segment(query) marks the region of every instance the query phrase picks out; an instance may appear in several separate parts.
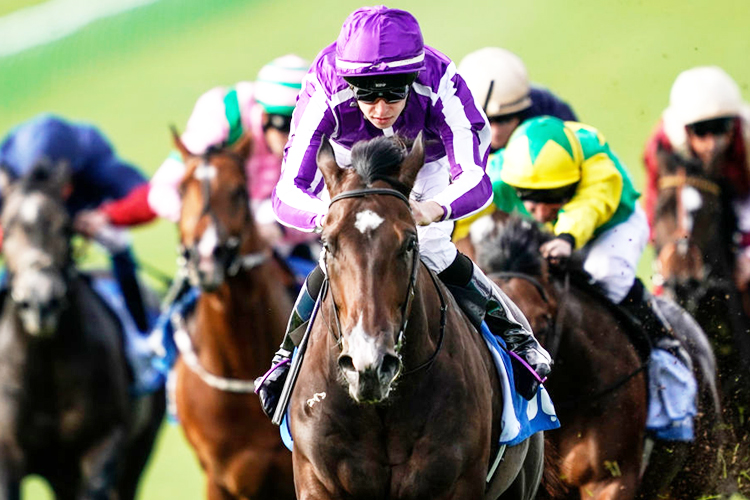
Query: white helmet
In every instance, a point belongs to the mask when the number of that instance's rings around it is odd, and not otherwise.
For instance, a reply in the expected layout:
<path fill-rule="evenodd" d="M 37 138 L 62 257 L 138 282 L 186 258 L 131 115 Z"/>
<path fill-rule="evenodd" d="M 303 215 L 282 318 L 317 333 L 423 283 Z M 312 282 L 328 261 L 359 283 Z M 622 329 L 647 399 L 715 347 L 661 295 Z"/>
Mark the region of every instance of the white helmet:
<path fill-rule="evenodd" d="M 672 87 L 670 95 L 670 105 L 666 112 L 673 121 L 683 126 L 698 122 L 717 118 L 739 116 L 743 105 L 740 90 L 736 82 L 722 69 L 716 66 L 705 66 L 690 69 L 683 72 L 676 79 Z"/>
<path fill-rule="evenodd" d="M 267 113 L 291 116 L 295 106 L 297 97 L 301 89 L 303 80 L 310 66 L 309 62 L 293 54 L 289 54 L 275 59 L 262 67 L 256 80 L 255 98 L 263 106 Z"/>
<path fill-rule="evenodd" d="M 518 56 L 508 50 L 496 47 L 487 47 L 470 53 L 463 58 L 458 67 L 458 72 L 465 80 L 478 106 L 482 107 L 488 117 L 507 115 L 521 111 L 531 106 L 529 78 L 524 64 Z"/>

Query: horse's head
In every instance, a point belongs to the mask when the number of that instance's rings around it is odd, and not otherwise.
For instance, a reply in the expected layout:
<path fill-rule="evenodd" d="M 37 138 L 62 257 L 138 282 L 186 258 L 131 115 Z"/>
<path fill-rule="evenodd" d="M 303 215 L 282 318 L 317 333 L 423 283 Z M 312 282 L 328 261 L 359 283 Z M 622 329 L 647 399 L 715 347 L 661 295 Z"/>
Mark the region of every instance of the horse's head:
<path fill-rule="evenodd" d="M 663 287 L 667 294 L 678 296 L 684 301 L 698 294 L 706 293 L 708 279 L 726 280 L 730 275 L 733 262 L 731 252 L 734 221 L 732 208 L 722 198 L 720 185 L 703 177 L 688 175 L 683 169 L 678 174 L 662 177 L 660 181 L 653 228 L 654 246 L 657 256 L 655 263 L 655 285 Z"/>
<path fill-rule="evenodd" d="M 251 151 L 252 139 L 250 135 L 244 136 L 230 148 L 210 148 L 204 155 L 194 155 L 188 151 L 175 131 L 173 131 L 175 145 L 182 155 L 187 170 L 180 186 L 181 210 L 179 225 L 181 252 L 191 283 L 207 291 L 215 291 L 227 277 L 235 275 L 244 266 L 243 253 L 259 243 L 251 217 L 244 164 Z"/>
<path fill-rule="evenodd" d="M 331 328 L 340 335 L 341 352 L 338 358 L 338 366 L 352 398 L 359 402 L 377 403 L 387 397 L 402 368 L 400 349 L 411 305 L 419 263 L 417 229 L 409 205 L 408 197 L 417 174 L 424 162 L 424 145 L 420 134 L 408 155 L 405 144 L 396 139 L 384 137 L 356 144 L 352 150 L 352 169 L 342 169 L 336 164 L 331 145 L 325 140 L 318 152 L 317 161 L 332 199 L 323 227 L 322 239 L 325 250 L 325 265 L 330 287 Z"/>
<path fill-rule="evenodd" d="M 13 182 L 11 175 L 4 168 L 0 176 L 4 200 L 1 217 L 3 232 L 3 250 L 9 278 L 10 295 L 26 332 L 33 336 L 44 337 L 52 335 L 57 329 L 60 316 L 66 304 L 68 276 L 72 268 L 69 239 L 71 232 L 70 218 L 63 202 L 63 192 L 68 184 L 70 174 L 67 164 L 62 163 L 54 164 L 40 163 L 25 177 Z"/>
<path fill-rule="evenodd" d="M 540 246 L 552 237 L 532 221 L 499 211 L 479 219 L 473 224 L 470 235 L 476 257 L 477 265 L 496 281 L 524 313 L 536 335 L 543 344 L 553 324 L 557 309 L 556 297 L 549 293 L 549 264 L 542 256 L 539 250 Z"/>

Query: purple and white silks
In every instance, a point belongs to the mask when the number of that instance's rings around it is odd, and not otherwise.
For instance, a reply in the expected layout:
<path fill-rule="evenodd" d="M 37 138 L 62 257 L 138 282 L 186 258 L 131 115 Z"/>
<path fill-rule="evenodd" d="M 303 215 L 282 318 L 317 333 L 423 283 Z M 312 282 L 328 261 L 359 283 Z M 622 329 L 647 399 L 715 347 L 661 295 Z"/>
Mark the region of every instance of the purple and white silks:
<path fill-rule="evenodd" d="M 413 140 L 421 130 L 426 142 L 426 164 L 419 176 L 442 176 L 447 187 L 435 195 L 425 196 L 415 188 L 411 196 L 423 201 L 432 200 L 444 207 L 447 219 L 458 219 L 482 210 L 492 201 L 491 182 L 484 171 L 489 150 L 490 131 L 486 116 L 476 105 L 466 84 L 456 72 L 455 64 L 435 49 L 425 47 L 424 68 L 412 86 L 405 108 L 392 127 L 382 130 L 369 123 L 359 109 L 353 93 L 346 82 L 336 74 L 336 46 L 335 42 L 323 50 L 316 59 L 305 81 L 294 113 L 291 133 L 286 148 L 281 177 L 272 196 L 274 210 L 280 224 L 311 232 L 328 209 L 327 194 L 315 157 L 323 136 L 330 138 L 339 166 L 350 167 L 350 150 L 356 142 L 384 135 L 397 134 Z M 418 176 L 416 186 L 426 181 Z"/>

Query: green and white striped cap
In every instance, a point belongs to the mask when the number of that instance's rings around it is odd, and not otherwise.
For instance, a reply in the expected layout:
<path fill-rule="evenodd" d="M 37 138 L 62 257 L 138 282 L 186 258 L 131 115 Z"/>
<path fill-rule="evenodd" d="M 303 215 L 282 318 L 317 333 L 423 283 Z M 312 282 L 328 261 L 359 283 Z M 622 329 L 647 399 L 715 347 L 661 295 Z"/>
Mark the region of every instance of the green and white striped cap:
<path fill-rule="evenodd" d="M 275 59 L 261 68 L 256 81 L 256 99 L 264 108 L 267 113 L 291 116 L 295 106 L 297 97 L 301 89 L 302 81 L 307 73 L 310 66 L 309 62 L 293 54 L 289 54 Z"/>

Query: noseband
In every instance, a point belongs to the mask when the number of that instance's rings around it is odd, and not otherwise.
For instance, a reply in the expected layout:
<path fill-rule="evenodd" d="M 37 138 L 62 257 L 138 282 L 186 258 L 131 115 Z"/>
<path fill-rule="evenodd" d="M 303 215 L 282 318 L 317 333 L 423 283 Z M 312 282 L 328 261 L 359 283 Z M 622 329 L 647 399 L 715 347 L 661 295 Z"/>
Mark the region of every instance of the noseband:
<path fill-rule="evenodd" d="M 405 299 L 401 309 L 402 321 L 398 332 L 395 350 L 399 357 L 404 341 L 405 331 L 408 325 L 408 319 L 411 313 L 411 308 L 415 292 L 415 288 L 420 262 L 418 244 L 413 249 L 412 267 Z M 373 195 L 381 195 L 397 197 L 410 208 L 409 199 L 402 193 L 394 189 L 386 188 L 364 188 L 344 192 L 332 198 L 329 204 L 329 208 L 338 201 L 350 198 L 360 198 Z M 440 333 L 437 348 L 428 360 L 417 367 L 408 371 L 404 375 L 415 372 L 432 364 L 442 347 L 444 336 L 447 306 L 443 295 L 433 273 L 427 269 L 437 291 L 441 304 Z M 333 333 L 338 345 L 341 346 L 341 328 L 338 310 L 331 296 L 332 309 L 338 333 Z M 328 272 L 326 268 L 326 280 L 328 280 Z"/>

